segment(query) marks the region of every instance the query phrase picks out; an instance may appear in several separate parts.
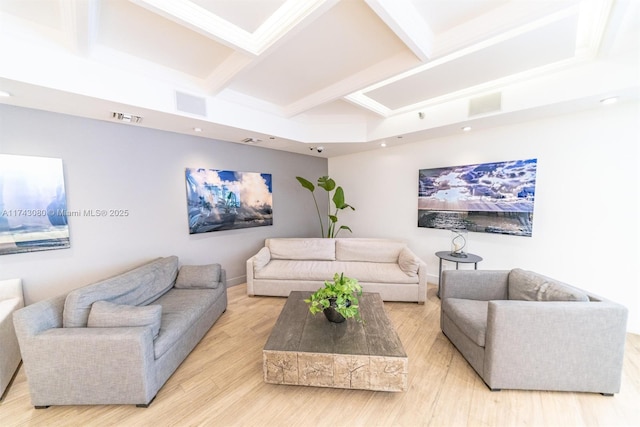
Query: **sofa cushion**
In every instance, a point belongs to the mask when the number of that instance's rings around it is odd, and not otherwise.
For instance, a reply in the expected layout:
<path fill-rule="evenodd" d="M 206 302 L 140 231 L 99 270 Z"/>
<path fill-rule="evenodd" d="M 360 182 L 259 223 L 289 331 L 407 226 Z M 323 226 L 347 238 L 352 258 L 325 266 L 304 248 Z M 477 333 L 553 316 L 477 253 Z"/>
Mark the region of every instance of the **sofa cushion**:
<path fill-rule="evenodd" d="M 175 288 L 181 288 L 185 289 L 192 288 L 217 288 L 220 284 L 220 274 L 221 268 L 220 264 L 209 264 L 207 265 L 184 265 L 179 270 L 175 285 Z"/>
<path fill-rule="evenodd" d="M 89 327 L 140 327 L 147 326 L 151 327 L 154 339 L 158 337 L 161 321 L 162 307 L 158 305 L 135 306 L 114 304 L 106 301 L 96 301 L 92 306 L 89 315 L 87 325 Z"/>
<path fill-rule="evenodd" d="M 480 347 L 484 347 L 486 335 L 488 306 L 488 301 L 452 298 L 446 298 L 442 300 L 442 310 L 458 327 L 468 338 Z"/>
<path fill-rule="evenodd" d="M 514 269 L 509 273 L 508 286 L 508 299 L 513 300 L 538 301 L 589 301 L 587 294 L 562 282 L 547 277 L 537 273 L 520 269 Z"/>
<path fill-rule="evenodd" d="M 406 245 L 404 242 L 387 239 L 365 239 L 359 238 L 355 239 L 345 238 L 336 239 L 336 260 L 341 261 L 356 261 L 367 262 L 390 263 L 397 263 L 400 252 Z"/>
<path fill-rule="evenodd" d="M 63 327 L 86 327 L 89 314 L 92 304 L 97 301 L 104 300 L 115 304 L 138 305 L 146 305 L 155 300 L 172 288 L 176 279 L 178 268 L 178 258 L 174 256 L 159 258 L 141 266 L 111 278 L 71 291 L 66 297 L 63 314 Z"/>
<path fill-rule="evenodd" d="M 420 264 L 420 260 L 414 255 L 412 251 L 405 247 L 400 252 L 398 258 L 398 264 L 401 270 L 408 275 L 413 277 L 417 277 Z"/>
<path fill-rule="evenodd" d="M 335 273 L 343 273 L 347 276 L 354 278 L 361 282 L 413 284 L 418 282 L 418 278 L 409 276 L 401 270 L 397 263 L 381 263 L 359 262 L 283 260 L 273 260 L 263 268 L 255 273 L 255 279 L 305 281 L 312 280 L 319 281 L 332 280 Z"/>
<path fill-rule="evenodd" d="M 156 359 L 160 358 L 186 334 L 191 332 L 190 328 L 214 303 L 226 290 L 223 286 L 216 289 L 173 289 L 154 302 L 162 306 L 162 316 L 159 337 L 154 342 L 154 355 Z"/>
<path fill-rule="evenodd" d="M 322 260 L 331 261 L 336 259 L 335 252 L 335 239 L 323 238 L 279 238 L 275 239 L 267 239 L 265 243 L 270 250 L 272 259 L 312 260 Z"/>

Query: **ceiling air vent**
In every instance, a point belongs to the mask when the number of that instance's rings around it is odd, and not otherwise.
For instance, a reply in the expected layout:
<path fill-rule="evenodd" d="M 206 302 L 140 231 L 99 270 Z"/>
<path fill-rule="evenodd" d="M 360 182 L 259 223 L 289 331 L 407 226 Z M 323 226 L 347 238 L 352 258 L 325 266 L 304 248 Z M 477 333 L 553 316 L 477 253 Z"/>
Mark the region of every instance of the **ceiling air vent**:
<path fill-rule="evenodd" d="M 490 94 L 476 97 L 469 100 L 469 109 L 468 116 L 471 117 L 501 111 L 501 92 L 498 92 Z"/>
<path fill-rule="evenodd" d="M 206 105 L 206 99 L 199 97 L 176 91 L 176 106 L 177 110 L 183 112 L 200 116 L 205 117 L 207 116 Z"/>

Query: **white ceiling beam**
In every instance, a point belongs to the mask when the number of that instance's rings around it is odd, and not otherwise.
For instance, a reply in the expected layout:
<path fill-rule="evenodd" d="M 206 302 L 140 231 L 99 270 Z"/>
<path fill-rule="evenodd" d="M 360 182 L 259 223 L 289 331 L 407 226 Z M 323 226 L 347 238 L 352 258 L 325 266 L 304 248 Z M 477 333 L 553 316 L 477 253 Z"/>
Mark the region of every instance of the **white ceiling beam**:
<path fill-rule="evenodd" d="M 252 58 L 240 52 L 234 52 L 220 65 L 213 70 L 207 77 L 202 88 L 210 95 L 214 95 L 225 89 L 238 74 L 253 62 Z"/>
<path fill-rule="evenodd" d="M 353 92 L 354 88 L 360 88 L 364 85 L 369 85 L 379 80 L 381 76 L 388 75 L 390 69 L 397 69 L 397 63 L 403 63 L 408 64 L 415 60 L 412 54 L 405 51 L 390 57 L 370 67 L 355 73 L 327 87 L 313 93 L 293 103 L 286 106 L 284 110 L 286 117 L 292 117 L 296 115 L 325 103 L 339 99 Z"/>
<path fill-rule="evenodd" d="M 324 13 L 337 4 L 341 0 L 287 0 L 281 7 L 259 26 L 253 34 L 252 34 L 258 55 L 263 53 L 278 42 L 285 39 L 293 36 L 293 30 L 302 23 L 309 23 Z"/>
<path fill-rule="evenodd" d="M 423 19 L 411 0 L 364 0 L 369 6 L 382 20 L 422 62 L 427 62 L 433 55 L 435 34 Z"/>
<path fill-rule="evenodd" d="M 99 0 L 65 0 L 60 2 L 62 20 L 64 29 L 69 47 L 73 52 L 87 58 L 91 53 L 97 37 L 100 8 Z"/>

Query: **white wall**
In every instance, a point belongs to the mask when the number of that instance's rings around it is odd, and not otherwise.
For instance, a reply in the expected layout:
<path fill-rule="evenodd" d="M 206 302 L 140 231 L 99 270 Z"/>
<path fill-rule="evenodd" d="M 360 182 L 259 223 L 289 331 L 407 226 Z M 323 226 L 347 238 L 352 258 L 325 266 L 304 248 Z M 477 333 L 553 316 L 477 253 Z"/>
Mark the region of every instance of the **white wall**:
<path fill-rule="evenodd" d="M 128 217 L 69 217 L 71 247 L 67 249 L 5 255 L 0 256 L 0 280 L 17 277 L 23 279 L 26 302 L 30 303 L 59 294 L 117 273 L 158 256 L 178 255 L 182 264 L 220 263 L 227 271 L 228 284 L 232 285 L 246 282 L 245 260 L 261 248 L 266 237 L 319 236 L 316 212 L 308 191 L 302 188 L 295 179 L 296 174 L 311 178 L 325 175 L 327 170 L 326 159 L 147 129 L 139 126 L 111 123 L 28 109 L 0 105 L 0 153 L 61 158 L 63 162 L 68 210 L 128 209 Z M 185 167 L 200 167 L 272 174 L 274 219 L 272 226 L 190 235 L 188 231 L 185 178 Z"/>
<path fill-rule="evenodd" d="M 507 269 L 518 267 L 533 270 L 591 291 L 626 305 L 630 309 L 628 330 L 640 334 L 640 253 L 639 249 L 640 189 L 640 109 L 638 103 L 621 103 L 612 106 L 509 126 L 473 131 L 453 136 L 329 159 L 329 173 L 345 190 L 346 202 L 356 207 L 357 211 L 341 213 L 339 222 L 352 228 L 354 237 L 403 237 L 427 263 L 431 283 L 437 283 L 438 260 L 434 252 L 450 248 L 449 231 L 417 227 L 417 190 L 418 170 L 424 168 L 532 158 L 538 158 L 538 166 L 532 238 L 469 232 L 469 251 L 485 258 L 477 267 L 484 269 Z"/>

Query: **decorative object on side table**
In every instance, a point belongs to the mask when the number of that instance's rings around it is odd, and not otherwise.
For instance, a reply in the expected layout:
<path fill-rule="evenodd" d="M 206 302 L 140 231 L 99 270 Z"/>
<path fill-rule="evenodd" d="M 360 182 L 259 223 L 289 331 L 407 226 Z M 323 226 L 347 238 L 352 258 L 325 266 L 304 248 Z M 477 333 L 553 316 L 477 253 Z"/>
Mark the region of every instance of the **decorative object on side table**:
<path fill-rule="evenodd" d="M 330 322 L 340 323 L 346 320 L 346 318 L 354 318 L 358 321 L 362 321 L 359 310 L 359 302 L 358 297 L 362 295 L 362 288 L 357 279 L 346 277 L 342 274 L 335 273 L 333 282 L 327 281 L 324 282 L 324 287 L 320 288 L 308 298 L 304 300 L 309 306 L 309 311 L 314 314 L 322 311 Z"/>
<path fill-rule="evenodd" d="M 465 229 L 457 229 L 451 228 L 451 251 L 450 255 L 456 257 L 462 258 L 466 258 L 467 254 L 465 250 L 467 246 L 467 237 L 468 231 Z"/>

